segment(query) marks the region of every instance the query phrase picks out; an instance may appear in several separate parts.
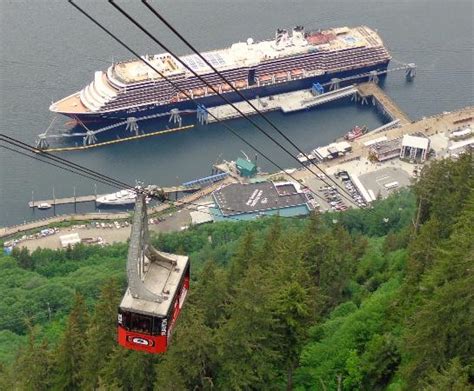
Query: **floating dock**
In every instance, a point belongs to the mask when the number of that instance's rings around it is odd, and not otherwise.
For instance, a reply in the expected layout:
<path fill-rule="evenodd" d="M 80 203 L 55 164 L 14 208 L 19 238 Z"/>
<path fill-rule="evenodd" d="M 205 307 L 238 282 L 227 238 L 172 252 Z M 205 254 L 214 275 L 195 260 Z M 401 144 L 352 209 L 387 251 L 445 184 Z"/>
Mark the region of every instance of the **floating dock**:
<path fill-rule="evenodd" d="M 81 196 L 49 199 L 47 200 L 40 200 L 30 201 L 28 204 L 30 208 L 35 208 L 42 203 L 46 203 L 53 206 L 82 203 L 87 202 L 95 202 L 97 198 L 104 196 L 102 195 L 85 195 Z M 162 189 L 165 194 L 171 194 L 181 192 L 193 192 L 197 191 L 201 189 L 200 185 L 187 186 L 183 185 L 182 186 L 164 187 Z"/>

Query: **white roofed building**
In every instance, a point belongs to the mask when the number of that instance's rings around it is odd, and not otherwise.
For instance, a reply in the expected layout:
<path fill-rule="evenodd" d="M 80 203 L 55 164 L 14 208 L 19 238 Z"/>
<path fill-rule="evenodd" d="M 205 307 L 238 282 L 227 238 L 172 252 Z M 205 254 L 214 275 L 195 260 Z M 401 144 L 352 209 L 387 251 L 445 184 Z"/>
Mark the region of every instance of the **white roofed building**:
<path fill-rule="evenodd" d="M 427 159 L 430 148 L 430 139 L 424 136 L 412 135 L 404 135 L 402 141 L 402 146 L 400 152 L 400 159 L 407 159 L 413 161 L 423 162 Z"/>
<path fill-rule="evenodd" d="M 59 239 L 62 247 L 65 248 L 69 246 L 71 246 L 71 247 L 79 243 L 81 243 L 81 240 L 78 233 L 74 233 L 72 234 L 68 234 L 60 236 Z"/>

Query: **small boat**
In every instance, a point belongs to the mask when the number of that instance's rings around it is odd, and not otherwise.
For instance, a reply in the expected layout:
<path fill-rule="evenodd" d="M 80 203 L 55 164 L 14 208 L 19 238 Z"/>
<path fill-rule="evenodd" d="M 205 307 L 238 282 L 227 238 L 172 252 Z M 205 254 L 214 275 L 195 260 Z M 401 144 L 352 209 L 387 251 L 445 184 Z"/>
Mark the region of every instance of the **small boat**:
<path fill-rule="evenodd" d="M 96 201 L 98 204 L 111 205 L 123 205 L 134 204 L 136 200 L 136 192 L 129 190 L 122 190 L 116 193 L 108 194 L 97 197 Z"/>
<path fill-rule="evenodd" d="M 50 209 L 52 207 L 49 203 L 43 202 L 44 203 L 40 203 L 37 207 L 39 209 L 43 210 Z"/>
<path fill-rule="evenodd" d="M 122 190 L 118 192 L 104 195 L 98 196 L 96 200 L 97 204 L 110 205 L 119 205 L 117 206 L 124 205 L 135 204 L 136 200 L 136 192 L 131 190 Z M 146 204 L 152 199 L 150 197 L 146 197 Z"/>
<path fill-rule="evenodd" d="M 367 128 L 365 125 L 364 127 L 354 126 L 343 138 L 349 141 L 352 141 L 360 137 L 366 133 L 367 133 Z"/>

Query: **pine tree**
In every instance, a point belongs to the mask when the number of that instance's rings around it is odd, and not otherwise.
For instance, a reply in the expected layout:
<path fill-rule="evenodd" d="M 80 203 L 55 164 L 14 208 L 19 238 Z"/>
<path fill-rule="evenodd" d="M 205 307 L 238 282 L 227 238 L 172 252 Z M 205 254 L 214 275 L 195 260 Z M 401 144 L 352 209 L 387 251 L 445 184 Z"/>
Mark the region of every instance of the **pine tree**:
<path fill-rule="evenodd" d="M 156 368 L 157 379 L 155 385 L 155 391 L 168 390 L 191 390 L 198 389 L 202 390 L 211 389 L 214 383 L 214 379 L 216 354 L 216 344 L 213 330 L 206 325 L 204 312 L 207 308 L 199 306 L 195 306 L 187 305 L 184 309 L 174 332 L 173 339 L 167 352 L 161 359 Z"/>
<path fill-rule="evenodd" d="M 218 353 L 217 357 L 218 371 L 215 385 L 219 389 L 232 390 L 251 389 L 266 389 L 277 388 L 276 381 L 280 376 L 278 369 L 278 362 L 281 362 L 281 354 L 278 350 L 275 331 L 275 321 L 271 309 L 271 298 L 273 286 L 268 277 L 271 275 L 258 265 L 252 265 L 236 288 L 236 293 L 227 310 L 228 319 L 217 332 L 217 341 Z"/>
<path fill-rule="evenodd" d="M 56 351 L 54 359 L 55 363 L 55 373 L 54 380 L 55 388 L 59 390 L 69 390 L 78 389 L 81 381 L 80 376 L 80 370 L 84 363 L 85 345 L 85 336 L 88 324 L 88 318 L 87 309 L 85 305 L 84 298 L 79 294 L 76 293 L 73 306 L 69 316 L 66 328 L 59 345 Z"/>
<path fill-rule="evenodd" d="M 442 242 L 434 254 L 433 265 L 429 271 L 425 273 L 420 283 L 421 289 L 421 304 L 416 309 L 407 327 L 405 346 L 409 359 L 404 366 L 404 372 L 411 387 L 419 387 L 421 380 L 431 371 L 438 371 L 447 366 L 449 360 L 458 357 L 462 366 L 470 363 L 474 354 L 474 317 L 473 313 L 474 303 L 474 243 L 472 239 L 474 235 L 474 190 L 466 203 L 466 207 L 453 226 L 449 240 Z"/>
<path fill-rule="evenodd" d="M 247 229 L 238 245 L 236 252 L 231 261 L 229 271 L 229 284 L 231 287 L 235 285 L 235 282 L 240 280 L 240 279 L 246 272 L 249 266 L 256 258 L 256 254 L 255 235 L 253 231 L 249 229 Z"/>
<path fill-rule="evenodd" d="M 265 237 L 263 245 L 261 249 L 258 253 L 258 258 L 260 262 L 272 263 L 277 254 L 282 237 L 282 228 L 281 217 L 278 215 L 271 217 L 271 222 Z"/>
<path fill-rule="evenodd" d="M 204 317 L 204 323 L 208 326 L 212 328 L 216 327 L 224 314 L 224 306 L 229 298 L 229 283 L 227 275 L 224 270 L 218 267 L 214 261 L 207 261 L 204 265 L 201 273 L 192 290 L 188 301 L 203 311 Z"/>
<path fill-rule="evenodd" d="M 18 357 L 13 366 L 12 382 L 13 382 L 11 389 L 15 389 L 31 391 L 45 391 L 51 389 L 52 358 L 46 340 L 39 344 L 36 343 L 37 333 L 36 328 L 30 327 L 28 338 L 28 342 L 25 349 L 20 350 Z"/>
<path fill-rule="evenodd" d="M 460 362 L 459 358 L 454 358 L 449 362 L 448 366 L 440 371 L 432 371 L 424 382 L 423 391 L 437 391 L 441 390 L 460 391 L 473 391 L 473 385 L 469 383 L 469 369 L 467 366 L 463 367 Z"/>
<path fill-rule="evenodd" d="M 311 318 L 310 305 L 311 307 L 308 291 L 303 288 L 297 281 L 291 281 L 277 291 L 272 300 L 273 311 L 276 319 L 276 323 L 275 330 L 278 334 L 279 345 L 278 349 L 283 359 L 287 374 L 287 390 L 292 390 L 293 386 L 293 373 L 298 363 L 299 356 L 309 322 Z"/>
<path fill-rule="evenodd" d="M 116 338 L 117 331 L 116 329 L 117 309 L 120 298 L 120 291 L 117 283 L 114 279 L 110 279 L 103 287 L 88 329 L 86 335 L 86 348 L 84 356 L 84 364 L 81 370 L 81 376 L 82 378 L 81 387 L 87 390 L 96 389 L 99 383 L 99 375 L 101 370 L 105 365 L 107 357 L 112 353 L 117 343 Z"/>
<path fill-rule="evenodd" d="M 152 391 L 156 376 L 155 369 L 155 364 L 158 359 L 156 355 L 143 352 L 131 351 L 117 345 L 109 355 L 100 372 L 99 383 L 99 389 L 114 390 L 147 391 Z"/>

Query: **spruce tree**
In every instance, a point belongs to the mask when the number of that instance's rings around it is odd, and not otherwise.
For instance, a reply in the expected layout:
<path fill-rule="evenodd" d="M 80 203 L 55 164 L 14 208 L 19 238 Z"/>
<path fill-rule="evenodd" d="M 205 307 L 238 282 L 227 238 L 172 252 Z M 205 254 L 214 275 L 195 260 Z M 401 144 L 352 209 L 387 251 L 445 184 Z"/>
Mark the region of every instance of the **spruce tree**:
<path fill-rule="evenodd" d="M 272 313 L 271 302 L 271 297 L 274 286 L 268 278 L 269 274 L 260 265 L 251 265 L 247 271 L 246 275 L 237 286 L 235 295 L 227 310 L 228 320 L 217 330 L 218 364 L 218 374 L 216 380 L 217 389 L 234 390 L 247 389 L 278 388 L 275 383 L 279 376 L 277 363 L 282 361 L 277 346 L 275 327 L 275 320 Z"/>
<path fill-rule="evenodd" d="M 71 390 L 78 389 L 81 381 L 81 368 L 84 364 L 85 344 L 85 336 L 88 324 L 88 318 L 87 309 L 85 305 L 84 298 L 79 294 L 76 293 L 73 306 L 68 319 L 65 331 L 57 348 L 54 357 L 55 368 L 54 385 L 57 390 Z"/>
<path fill-rule="evenodd" d="M 48 347 L 48 343 L 44 341 L 38 345 L 36 341 L 37 337 L 37 329 L 33 327 L 29 327 L 28 341 L 26 347 L 21 349 L 13 366 L 13 372 L 11 377 L 12 381 L 12 385 L 11 389 L 17 390 L 37 391 L 50 390 L 52 387 L 51 379 L 53 364 L 51 353 Z"/>
<path fill-rule="evenodd" d="M 156 367 L 156 371 L 157 377 L 155 385 L 155 391 L 168 390 L 191 390 L 198 389 L 202 390 L 211 389 L 214 383 L 214 378 L 216 363 L 216 343 L 213 330 L 206 325 L 204 312 L 208 310 L 207 308 L 195 305 L 189 305 L 184 307 L 183 312 L 178 322 L 168 351 L 160 360 Z"/>
<path fill-rule="evenodd" d="M 117 310 L 120 298 L 120 291 L 117 283 L 114 279 L 110 279 L 102 288 L 99 299 L 95 307 L 95 311 L 86 334 L 86 348 L 84 356 L 84 364 L 81 371 L 82 381 L 81 386 L 83 389 L 90 390 L 96 389 L 99 384 L 99 375 L 101 370 L 105 365 L 109 355 L 112 353 L 117 343 L 117 327 L 116 323 L 117 315 Z"/>

